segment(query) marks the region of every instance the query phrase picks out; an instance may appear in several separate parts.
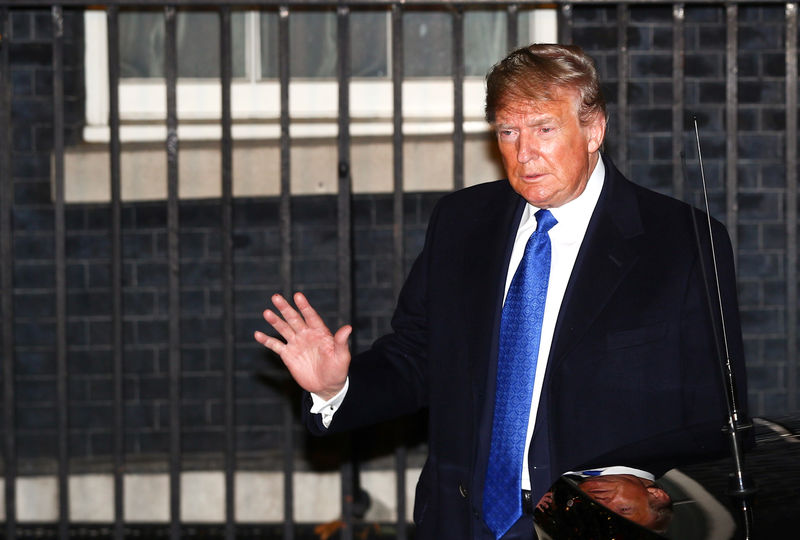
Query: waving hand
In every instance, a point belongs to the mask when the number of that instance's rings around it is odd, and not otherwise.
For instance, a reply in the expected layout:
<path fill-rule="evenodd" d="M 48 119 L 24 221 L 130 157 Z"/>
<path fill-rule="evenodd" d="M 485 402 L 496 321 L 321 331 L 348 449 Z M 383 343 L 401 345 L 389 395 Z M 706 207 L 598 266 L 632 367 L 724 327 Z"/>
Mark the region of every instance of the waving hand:
<path fill-rule="evenodd" d="M 284 341 L 258 331 L 254 333 L 255 340 L 279 355 L 294 379 L 305 390 L 318 395 L 324 399 L 330 399 L 344 387 L 351 358 L 348 341 L 353 328 L 349 325 L 342 326 L 333 334 L 302 293 L 295 293 L 294 299 L 297 310 L 292 307 L 283 296 L 277 294 L 272 296 L 272 301 L 280 316 L 270 309 L 264 310 L 263 318 L 283 337 Z"/>

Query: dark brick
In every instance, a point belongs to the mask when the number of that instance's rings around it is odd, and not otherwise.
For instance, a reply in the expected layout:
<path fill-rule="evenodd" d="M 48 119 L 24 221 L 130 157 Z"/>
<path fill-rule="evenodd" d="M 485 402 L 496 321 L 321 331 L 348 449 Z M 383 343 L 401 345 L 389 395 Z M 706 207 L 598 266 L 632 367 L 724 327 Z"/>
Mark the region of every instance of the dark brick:
<path fill-rule="evenodd" d="M 17 204 L 49 204 L 51 197 L 50 183 L 46 181 L 39 181 L 27 180 L 20 182 L 14 182 L 14 199 Z M 24 137 L 17 138 L 15 134 L 14 139 L 14 144 L 21 139 L 24 143 Z"/>
<path fill-rule="evenodd" d="M 54 265 L 50 262 L 17 262 L 14 268 L 14 285 L 16 288 L 33 289 L 47 289 L 52 288 L 55 284 L 55 274 Z"/>
<path fill-rule="evenodd" d="M 155 262 L 151 263 L 140 263 L 135 266 L 136 272 L 136 286 L 166 287 L 168 284 L 168 264 L 165 262 Z"/>
<path fill-rule="evenodd" d="M 155 321 L 139 321 L 136 325 L 138 333 L 137 338 L 138 336 L 137 342 L 140 344 L 153 344 L 166 343 L 168 340 L 168 325 L 167 321 L 153 320 Z"/>
<path fill-rule="evenodd" d="M 573 33 L 574 42 L 587 50 L 614 50 L 617 46 L 617 39 L 616 32 L 610 31 L 608 26 L 601 26 L 597 27 L 586 27 L 574 28 Z"/>
<path fill-rule="evenodd" d="M 67 256 L 71 258 L 79 258 L 94 259 L 102 257 L 107 257 L 111 252 L 110 240 L 107 234 L 93 234 L 73 234 L 69 235 L 66 241 L 66 248 Z"/>
<path fill-rule="evenodd" d="M 111 346 L 113 337 L 113 327 L 110 320 L 104 321 L 93 320 L 88 322 L 89 328 L 89 336 L 90 344 L 94 346 L 105 345 Z"/>
<path fill-rule="evenodd" d="M 156 420 L 157 408 L 152 404 L 126 404 L 124 407 L 124 423 L 126 429 L 145 428 L 154 428 L 157 424 Z"/>
<path fill-rule="evenodd" d="M 56 398 L 57 391 L 55 377 L 44 377 L 29 378 L 19 376 L 17 379 L 15 387 L 16 392 L 17 410 L 18 414 L 24 411 L 28 411 L 26 416 L 35 416 L 34 411 L 42 409 L 47 404 L 52 405 Z M 44 421 L 48 421 L 49 416 L 45 416 Z M 29 422 L 36 422 L 36 419 L 30 419 Z M 26 425 L 20 425 L 23 429 Z"/>
<path fill-rule="evenodd" d="M 672 126 L 672 111 L 667 109 L 651 109 L 647 110 L 634 110 L 631 116 L 631 129 L 635 132 L 641 131 L 642 132 L 667 131 L 671 130 Z"/>
<path fill-rule="evenodd" d="M 781 307 L 785 307 L 787 299 L 787 291 L 785 283 L 782 281 L 766 281 L 764 284 L 764 304 L 768 306 Z"/>
<path fill-rule="evenodd" d="M 631 73 L 633 77 L 659 77 L 670 78 L 672 75 L 672 58 L 670 54 L 657 55 L 651 53 L 646 55 L 631 54 L 630 61 Z"/>
<path fill-rule="evenodd" d="M 738 96 L 739 102 L 744 104 L 749 103 L 756 104 L 769 103 L 767 104 L 781 103 L 785 101 L 785 83 L 782 81 L 771 81 L 762 79 L 757 81 L 739 81 L 738 86 Z"/>
<path fill-rule="evenodd" d="M 15 371 L 17 376 L 38 375 L 43 375 L 55 373 L 56 367 L 56 362 L 55 355 L 49 352 L 39 351 L 16 351 Z"/>
<path fill-rule="evenodd" d="M 747 335 L 753 335 L 767 333 L 782 332 L 784 327 L 782 315 L 782 311 L 774 309 L 767 309 L 747 308 L 741 310 L 741 318 L 743 333 Z"/>
<path fill-rule="evenodd" d="M 29 11 L 20 11 L 12 10 L 10 13 L 11 27 L 13 39 L 16 41 L 26 41 L 32 39 L 33 35 L 33 24 L 32 13 Z"/>
<path fill-rule="evenodd" d="M 761 109 L 761 124 L 765 130 L 778 131 L 784 130 L 786 125 L 786 114 L 784 110 L 778 109 Z"/>
<path fill-rule="evenodd" d="M 739 280 L 738 287 L 739 304 L 740 308 L 748 306 L 759 306 L 761 303 L 761 289 L 760 282 L 756 281 L 747 281 Z"/>
<path fill-rule="evenodd" d="M 738 199 L 740 214 L 740 218 L 746 220 L 765 219 L 770 220 L 779 219 L 783 205 L 783 200 L 779 193 L 762 193 L 739 193 Z"/>
<path fill-rule="evenodd" d="M 52 295 L 48 293 L 18 293 L 14 294 L 14 313 L 16 317 L 26 317 L 31 318 L 50 317 L 54 316 L 54 299 Z"/>
<path fill-rule="evenodd" d="M 53 344 L 55 341 L 55 324 L 51 321 L 40 321 L 16 321 L 14 327 L 14 334 L 15 344 L 19 346 L 31 345 L 38 346 Z"/>
<path fill-rule="evenodd" d="M 726 91 L 724 83 L 720 82 L 701 82 L 699 85 L 700 92 L 699 97 L 699 103 L 715 103 L 724 102 L 725 100 Z"/>
<path fill-rule="evenodd" d="M 785 249 L 787 236 L 785 224 L 774 224 L 766 223 L 762 225 L 763 233 L 763 247 L 770 250 L 781 249 Z"/>
<path fill-rule="evenodd" d="M 110 350 L 92 350 L 88 351 L 70 352 L 67 356 L 68 368 L 70 373 L 77 374 L 107 374 L 111 372 L 112 366 L 112 354 Z"/>
<path fill-rule="evenodd" d="M 784 153 L 784 148 L 779 137 L 774 135 L 766 134 L 740 134 L 737 145 L 740 159 L 779 159 L 783 157 Z"/>
<path fill-rule="evenodd" d="M 8 47 L 10 63 L 14 67 L 22 66 L 31 67 L 35 66 L 42 67 L 49 67 L 52 63 L 52 47 L 50 43 L 19 43 L 12 40 Z"/>
<path fill-rule="evenodd" d="M 109 405 L 87 404 L 82 404 L 78 405 L 72 405 L 69 409 L 70 429 L 81 429 L 107 427 L 113 426 L 113 408 Z"/>

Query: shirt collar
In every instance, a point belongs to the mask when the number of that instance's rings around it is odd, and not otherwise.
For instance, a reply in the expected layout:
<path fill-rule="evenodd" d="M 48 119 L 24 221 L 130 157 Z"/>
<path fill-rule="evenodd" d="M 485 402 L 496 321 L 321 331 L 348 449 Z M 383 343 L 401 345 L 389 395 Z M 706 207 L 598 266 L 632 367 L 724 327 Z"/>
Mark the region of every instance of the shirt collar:
<path fill-rule="evenodd" d="M 605 175 L 605 168 L 602 157 L 598 155 L 598 160 L 591 174 L 583 191 L 579 196 L 559 207 L 549 209 L 558 222 L 550 231 L 551 238 L 555 236 L 566 243 L 571 243 L 582 239 L 603 187 Z M 524 211 L 520 225 L 520 229 L 534 226 L 536 220 L 534 215 L 538 208 L 528 203 Z"/>

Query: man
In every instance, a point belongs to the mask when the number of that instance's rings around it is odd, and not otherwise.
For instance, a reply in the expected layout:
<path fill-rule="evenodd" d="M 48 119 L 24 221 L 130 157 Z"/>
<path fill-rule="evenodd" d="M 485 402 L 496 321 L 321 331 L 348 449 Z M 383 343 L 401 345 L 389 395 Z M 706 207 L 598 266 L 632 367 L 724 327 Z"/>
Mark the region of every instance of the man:
<path fill-rule="evenodd" d="M 631 474 L 608 474 L 584 479 L 579 485 L 579 489 L 604 506 L 624 517 L 649 529 L 659 532 L 665 532 L 672 516 L 672 502 L 670 496 L 651 479 Z"/>
<path fill-rule="evenodd" d="M 699 254 L 709 263 L 707 233 L 698 248 L 689 206 L 630 183 L 600 151 L 606 128 L 605 106 L 593 62 L 576 46 L 534 45 L 512 52 L 487 74 L 486 116 L 495 130 L 507 180 L 483 184 L 445 196 L 432 212 L 425 244 L 404 285 L 392 323 L 393 332 L 351 360 L 347 344 L 349 324 L 332 334 L 301 293 L 293 297 L 299 313 L 279 294 L 271 298 L 279 314 L 267 309 L 263 317 L 284 339 L 256 332 L 255 339 L 279 355 L 295 379 L 307 392 L 307 426 L 317 434 L 349 430 L 427 407 L 430 452 L 417 486 L 414 515 L 417 539 L 533 538 L 532 509 L 521 500 L 538 501 L 561 472 L 617 462 L 661 473 L 683 460 L 718 452 L 724 447 L 725 402 Z M 714 223 L 730 348 L 735 370 L 741 376 L 742 349 L 730 244 L 721 225 Z"/>

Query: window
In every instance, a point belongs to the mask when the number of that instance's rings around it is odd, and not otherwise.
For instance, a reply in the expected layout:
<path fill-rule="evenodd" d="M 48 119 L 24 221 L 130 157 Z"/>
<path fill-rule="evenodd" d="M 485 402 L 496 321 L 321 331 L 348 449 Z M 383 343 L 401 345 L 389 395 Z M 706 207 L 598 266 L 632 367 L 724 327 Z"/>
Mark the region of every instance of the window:
<path fill-rule="evenodd" d="M 404 66 L 403 99 L 404 133 L 446 133 L 452 131 L 453 90 L 451 58 L 452 18 L 449 12 L 438 10 L 409 10 L 404 11 Z M 290 99 L 291 133 L 293 137 L 334 136 L 337 130 L 336 31 L 336 11 L 303 9 L 290 12 Z M 278 15 L 277 11 L 236 11 L 232 13 L 233 59 L 232 108 L 234 138 L 278 138 L 279 98 L 277 34 Z M 123 141 L 163 140 L 165 136 L 166 95 L 163 77 L 164 19 L 162 11 L 121 11 L 120 16 L 120 109 Z M 180 11 L 177 16 L 179 137 L 183 139 L 215 139 L 220 137 L 221 91 L 219 76 L 219 20 L 217 12 Z M 391 134 L 392 98 L 390 12 L 382 8 L 351 11 L 350 21 L 352 78 L 350 86 L 351 130 L 352 135 Z M 485 130 L 483 115 L 483 77 L 487 69 L 506 52 L 506 15 L 504 10 L 466 10 L 464 17 L 465 68 L 464 107 L 466 131 Z M 106 17 L 103 11 L 86 11 L 86 126 L 83 137 L 88 141 L 108 141 L 108 93 Z M 555 9 L 533 9 L 519 12 L 519 43 L 556 40 Z"/>

